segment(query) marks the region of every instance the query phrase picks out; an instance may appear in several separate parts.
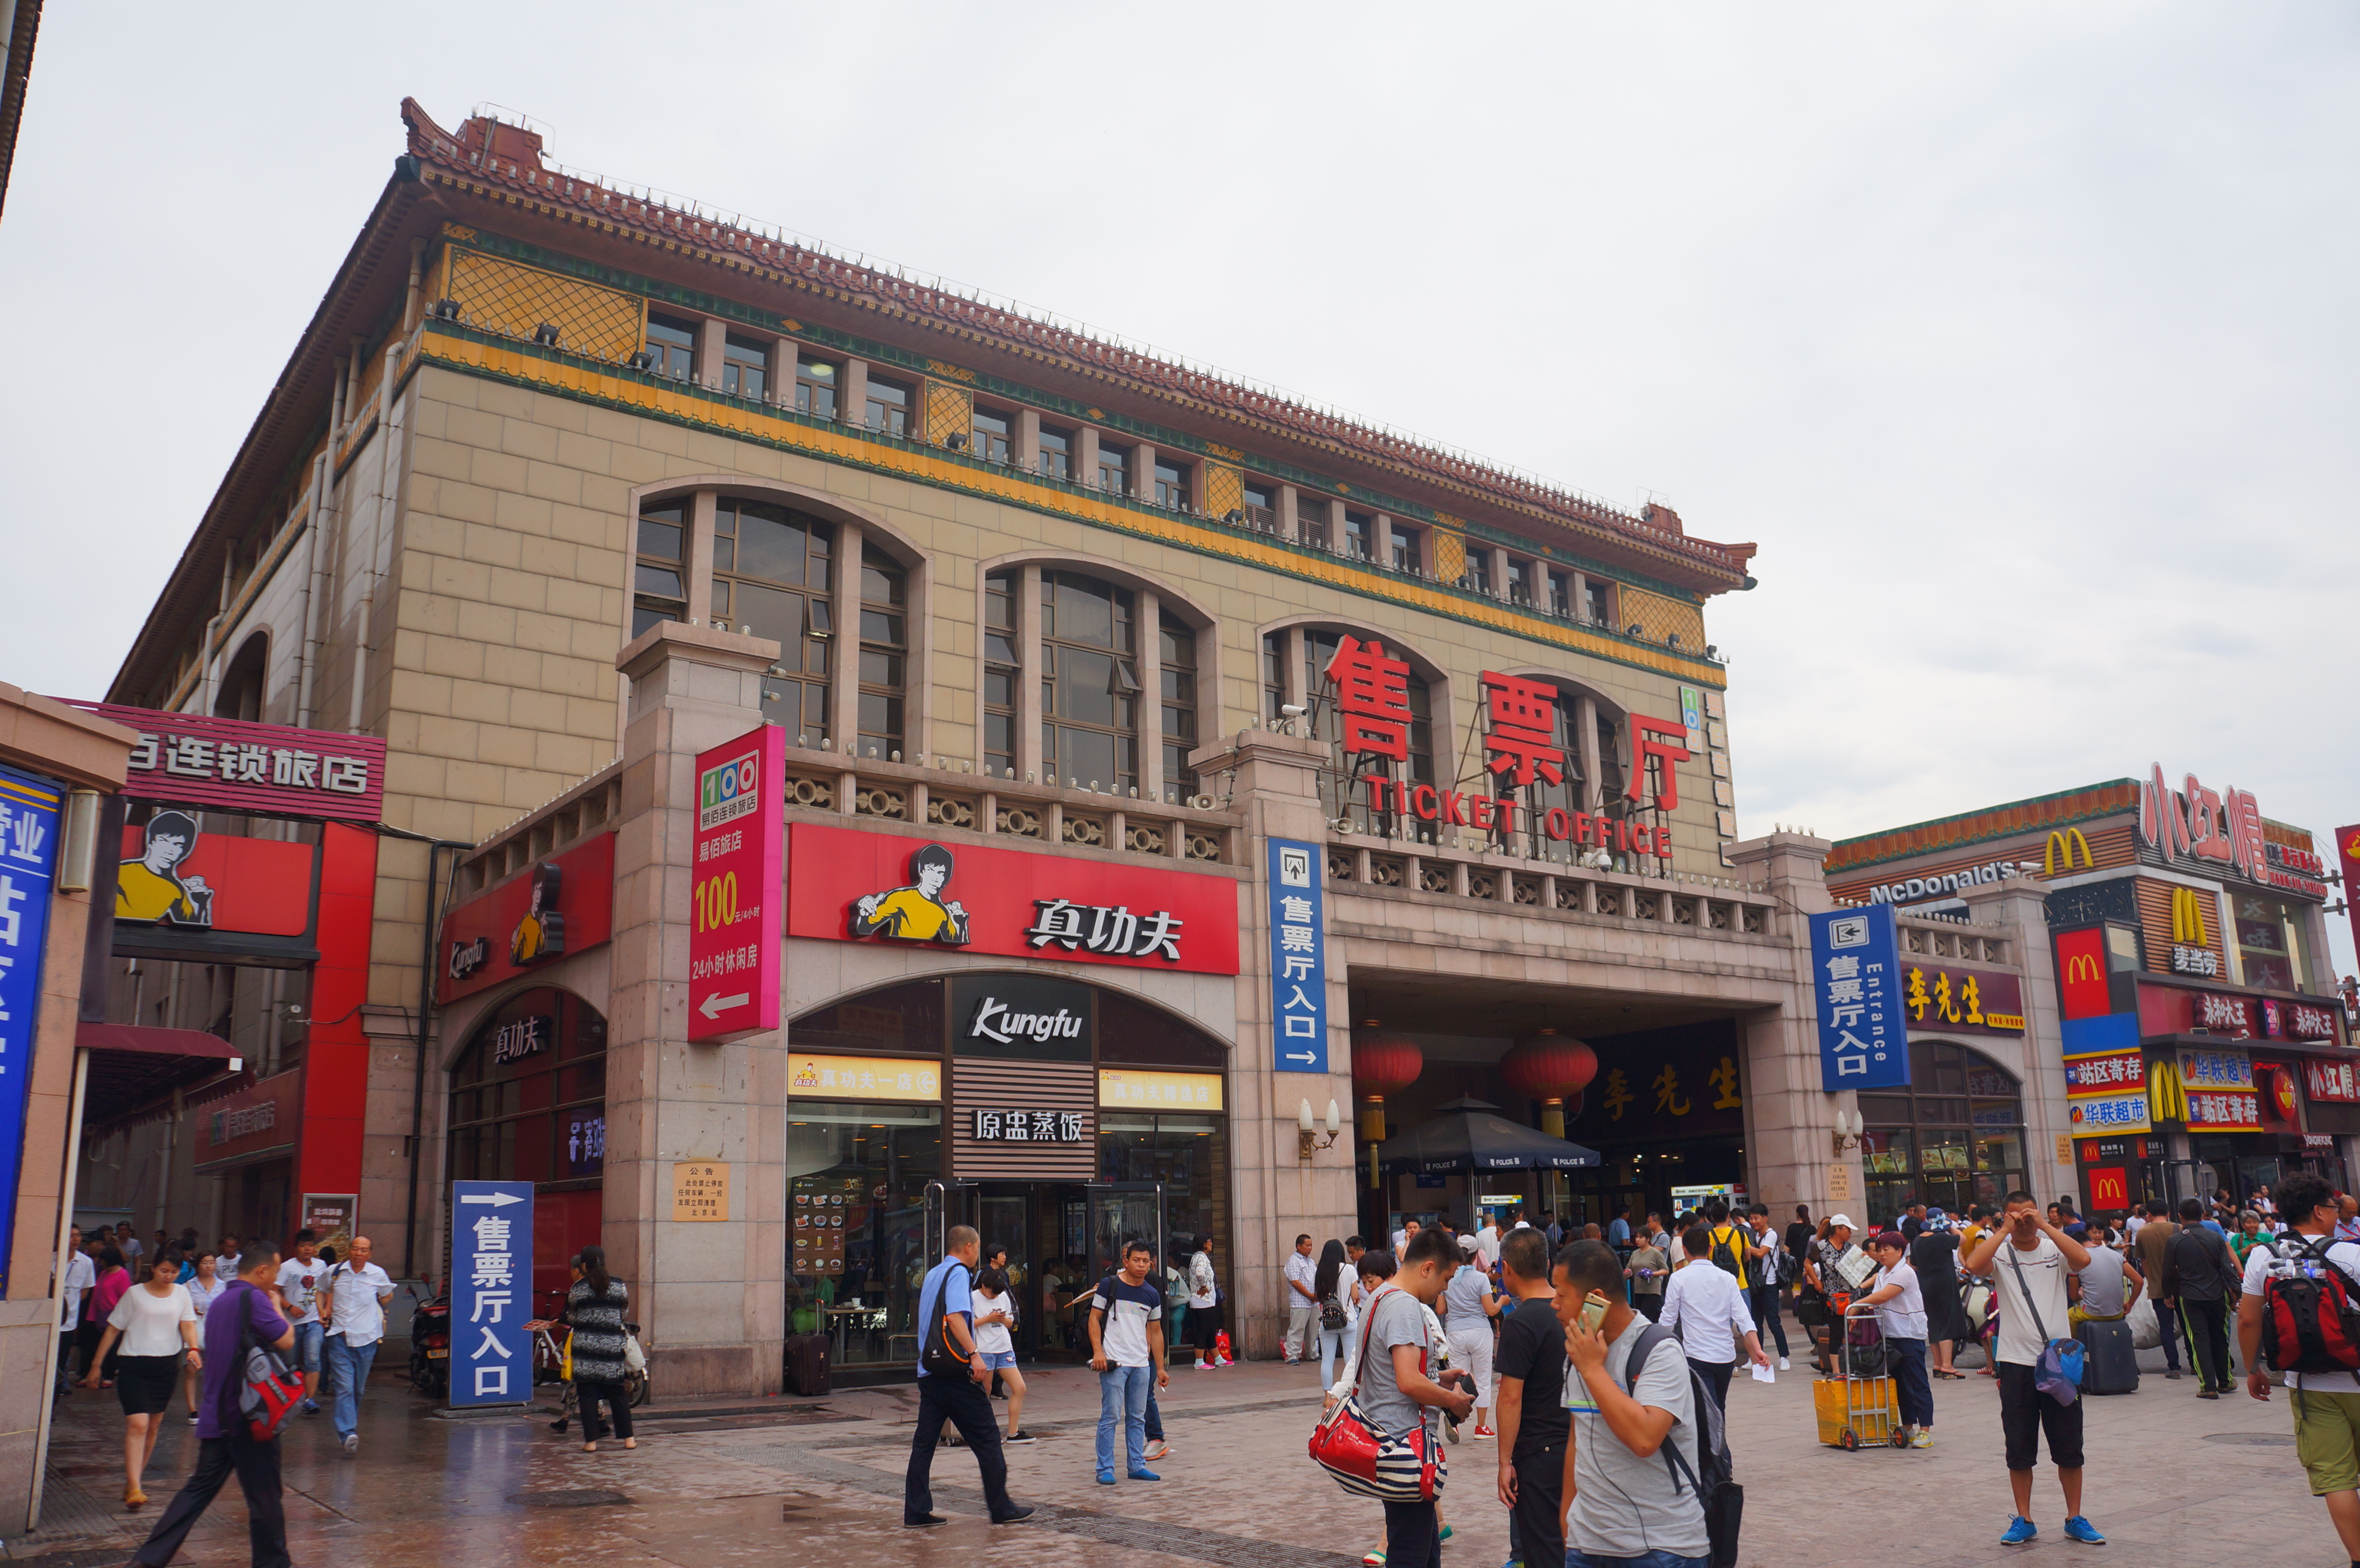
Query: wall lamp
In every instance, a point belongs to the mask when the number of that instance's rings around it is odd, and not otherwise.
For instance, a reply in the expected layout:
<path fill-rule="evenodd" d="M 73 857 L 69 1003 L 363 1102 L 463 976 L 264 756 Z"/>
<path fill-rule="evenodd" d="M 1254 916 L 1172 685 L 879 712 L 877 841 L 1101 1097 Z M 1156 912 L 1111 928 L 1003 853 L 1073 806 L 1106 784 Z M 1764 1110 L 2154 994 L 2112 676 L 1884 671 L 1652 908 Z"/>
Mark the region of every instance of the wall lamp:
<path fill-rule="evenodd" d="M 1338 1139 L 1341 1119 L 1338 1105 L 1332 1097 L 1326 1110 L 1325 1124 L 1326 1137 L 1320 1138 L 1310 1102 L 1306 1098 L 1299 1102 L 1298 1117 L 1298 1157 L 1303 1163 L 1309 1163 L 1317 1152 L 1332 1147 Z"/>
<path fill-rule="evenodd" d="M 1840 1107 L 1837 1112 L 1833 1138 L 1833 1152 L 1840 1157 L 1861 1147 L 1864 1129 L 1864 1118 L 1856 1109 L 1848 1113 Z"/>

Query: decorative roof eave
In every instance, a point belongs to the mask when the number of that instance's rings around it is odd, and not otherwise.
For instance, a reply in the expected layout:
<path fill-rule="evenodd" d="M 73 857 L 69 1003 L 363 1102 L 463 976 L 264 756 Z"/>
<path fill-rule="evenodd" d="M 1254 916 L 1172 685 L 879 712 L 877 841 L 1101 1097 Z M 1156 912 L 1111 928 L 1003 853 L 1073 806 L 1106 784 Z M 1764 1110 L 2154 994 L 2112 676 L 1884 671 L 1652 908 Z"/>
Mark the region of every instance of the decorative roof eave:
<path fill-rule="evenodd" d="M 1591 500 L 1121 345 L 828 255 L 547 169 L 537 157 L 538 137 L 522 136 L 530 164 L 463 145 L 462 136 L 443 130 L 410 98 L 401 105 L 412 154 L 444 173 L 439 181 L 456 192 L 622 236 L 650 236 L 683 260 L 722 268 L 854 310 L 867 310 L 1035 362 L 1069 375 L 1385 471 L 1463 503 L 1470 499 L 1565 532 L 1570 539 L 1636 552 L 1659 574 L 1709 594 L 1743 587 L 1754 543 L 1723 544 L 1688 537 Z"/>
<path fill-rule="evenodd" d="M 2139 785 L 2125 778 L 1839 841 L 1824 864 L 1829 877 L 1886 862 L 1955 850 L 2026 833 L 2062 828 L 2137 809 Z"/>
<path fill-rule="evenodd" d="M 252 522 L 254 510 L 267 501 L 286 466 L 316 434 L 333 393 L 333 361 L 345 351 L 345 339 L 382 315 L 386 300 L 406 284 L 408 235 L 432 230 L 413 215 L 429 195 L 411 159 L 403 158 L 397 165 L 325 290 L 110 684 L 107 700 L 124 702 L 135 691 L 158 698 L 169 686 L 169 667 L 191 620 L 209 620 L 218 595 L 223 554 Z"/>

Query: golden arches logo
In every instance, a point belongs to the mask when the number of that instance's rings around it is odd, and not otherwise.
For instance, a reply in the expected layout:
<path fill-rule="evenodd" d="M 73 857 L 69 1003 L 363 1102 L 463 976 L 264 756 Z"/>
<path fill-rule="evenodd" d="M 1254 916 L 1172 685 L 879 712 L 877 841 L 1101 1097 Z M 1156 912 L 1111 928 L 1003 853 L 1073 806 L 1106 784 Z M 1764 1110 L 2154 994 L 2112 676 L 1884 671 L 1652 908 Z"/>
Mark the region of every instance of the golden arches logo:
<path fill-rule="evenodd" d="M 2051 831 L 2044 849 L 2043 877 L 2053 877 L 2060 870 L 2070 872 L 2073 868 L 2077 850 L 2082 869 L 2094 869 L 2094 860 L 2087 838 L 2078 827 Z"/>
<path fill-rule="evenodd" d="M 2087 953 L 2077 953 L 2069 958 L 2066 979 L 2068 985 L 2098 981 L 2102 979 L 2102 973 L 2095 957 Z"/>
<path fill-rule="evenodd" d="M 2171 914 L 2171 939 L 2174 943 L 2210 947 L 2210 938 L 2200 893 L 2195 888 L 2177 887 L 2172 890 L 2170 909 Z"/>
<path fill-rule="evenodd" d="M 2148 1065 L 2148 1090 L 2151 1117 L 2156 1121 L 2187 1121 L 2189 1109 L 2186 1094 L 2175 1064 L 2158 1061 Z"/>

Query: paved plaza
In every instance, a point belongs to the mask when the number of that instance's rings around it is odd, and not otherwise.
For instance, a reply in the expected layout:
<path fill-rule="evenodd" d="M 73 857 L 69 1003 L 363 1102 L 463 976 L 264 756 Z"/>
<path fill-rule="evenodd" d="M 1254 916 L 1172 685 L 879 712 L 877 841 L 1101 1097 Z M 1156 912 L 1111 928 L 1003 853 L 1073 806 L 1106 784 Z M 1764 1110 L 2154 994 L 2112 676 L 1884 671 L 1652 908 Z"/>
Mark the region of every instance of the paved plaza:
<path fill-rule="evenodd" d="M 1342 1493 L 1305 1458 L 1316 1373 L 1251 1363 L 1213 1374 L 1176 1371 L 1163 1407 L 1174 1450 L 1157 1483 L 1094 1484 L 1095 1377 L 1081 1367 L 1034 1368 L 1025 1422 L 1043 1441 L 1009 1451 L 1014 1492 L 1039 1510 L 1020 1526 L 988 1526 L 968 1454 L 945 1447 L 936 1463 L 937 1506 L 952 1522 L 923 1533 L 900 1528 L 899 1501 L 915 1398 L 908 1386 L 842 1392 L 825 1401 L 775 1400 L 769 1409 L 650 1407 L 637 1453 L 580 1454 L 577 1440 L 514 1415 L 441 1420 L 388 1377 L 371 1385 L 359 1460 L 341 1455 L 324 1417 L 299 1419 L 284 1440 L 290 1545 L 296 1563 L 393 1568 L 597 1562 L 603 1568 L 720 1568 L 724 1563 L 967 1566 L 985 1558 L 1024 1564 L 1345 1568 L 1377 1540 L 1377 1507 Z M 1933 1568 L 2091 1552 L 2064 1541 L 2054 1479 L 2044 1470 L 2035 1493 L 2042 1540 L 2030 1549 L 1997 1545 L 2008 1511 L 1994 1388 L 1986 1379 L 1937 1384 L 1938 1444 L 1929 1451 L 1844 1453 L 1816 1443 L 1808 1376 L 1797 1371 L 1768 1387 L 1738 1381 L 1730 1425 L 1747 1497 L 1745 1564 Z M 2111 1539 L 2106 1554 L 2151 1568 L 2258 1561 L 2281 1568 L 2344 1562 L 2294 1459 L 2285 1399 L 2198 1400 L 2193 1381 L 2166 1382 L 2154 1352 L 2137 1394 L 2090 1400 L 2088 1512 Z M 194 1434 L 176 1421 L 160 1443 L 141 1517 L 120 1508 L 120 1423 L 112 1397 L 77 1392 L 59 1421 L 44 1530 L 11 1550 L 66 1568 L 123 1563 L 186 1472 Z M 1469 1441 L 1452 1450 L 1445 1560 L 1462 1568 L 1496 1568 L 1506 1557 L 1506 1520 L 1493 1491 L 1494 1445 Z M 233 1485 L 191 1538 L 180 1562 L 226 1568 L 247 1562 L 243 1507 Z"/>

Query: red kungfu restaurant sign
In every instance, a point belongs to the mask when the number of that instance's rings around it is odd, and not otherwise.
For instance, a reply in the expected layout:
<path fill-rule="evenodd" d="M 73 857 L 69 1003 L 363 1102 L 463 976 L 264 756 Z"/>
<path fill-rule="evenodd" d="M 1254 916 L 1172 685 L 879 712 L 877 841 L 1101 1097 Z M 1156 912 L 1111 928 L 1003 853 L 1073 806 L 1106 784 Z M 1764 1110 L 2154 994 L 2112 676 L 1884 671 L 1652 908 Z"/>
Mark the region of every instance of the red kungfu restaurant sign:
<path fill-rule="evenodd" d="M 376 737 L 78 701 L 71 704 L 135 730 L 139 739 L 129 757 L 125 793 L 133 798 L 262 816 L 377 822 L 382 815 L 386 742 Z"/>
<path fill-rule="evenodd" d="M 446 919 L 439 946 L 438 1002 L 444 1003 L 514 979 L 550 962 L 597 947 L 611 939 L 615 833 L 603 832 L 453 909 Z"/>
<path fill-rule="evenodd" d="M 951 847 L 908 838 L 798 822 L 789 828 L 787 931 L 790 936 L 944 947 L 994 955 L 1235 975 L 1239 965 L 1237 883 L 1220 876 L 1151 869 L 979 846 Z"/>

